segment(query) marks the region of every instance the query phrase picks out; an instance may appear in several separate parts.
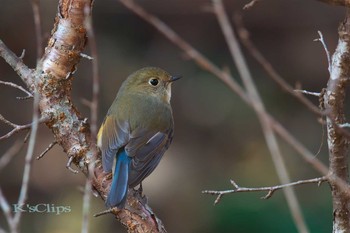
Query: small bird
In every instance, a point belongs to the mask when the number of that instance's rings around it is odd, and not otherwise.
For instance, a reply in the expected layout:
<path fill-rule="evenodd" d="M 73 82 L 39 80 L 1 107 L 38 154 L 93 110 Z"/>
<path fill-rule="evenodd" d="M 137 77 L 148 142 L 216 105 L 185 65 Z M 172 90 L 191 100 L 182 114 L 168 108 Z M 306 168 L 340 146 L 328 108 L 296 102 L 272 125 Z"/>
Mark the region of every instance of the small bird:
<path fill-rule="evenodd" d="M 116 158 L 115 168 L 113 176 L 112 183 L 106 202 L 108 208 L 116 207 L 120 209 L 124 208 L 126 200 L 128 189 L 136 186 L 142 182 L 155 169 L 163 155 L 170 145 L 173 137 L 173 120 L 172 109 L 170 104 L 171 94 L 171 83 L 177 80 L 182 76 L 172 76 L 162 69 L 154 67 L 145 67 L 133 73 L 124 81 L 101 126 L 97 137 L 99 146 L 102 153 L 102 164 L 105 172 L 111 172 L 114 164 L 114 158 Z"/>

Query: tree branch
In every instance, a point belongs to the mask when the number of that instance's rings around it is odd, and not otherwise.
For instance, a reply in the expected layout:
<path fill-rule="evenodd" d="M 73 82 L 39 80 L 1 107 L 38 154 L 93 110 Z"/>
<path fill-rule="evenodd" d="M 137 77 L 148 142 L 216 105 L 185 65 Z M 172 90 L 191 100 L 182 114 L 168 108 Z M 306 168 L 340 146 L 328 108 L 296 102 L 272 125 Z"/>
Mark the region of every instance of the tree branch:
<path fill-rule="evenodd" d="M 8 49 L 2 41 L 0 41 L 0 54 L 18 73 L 31 91 L 39 94 L 39 107 L 42 118 L 50 118 L 46 124 L 52 131 L 56 141 L 63 149 L 66 153 L 70 162 L 74 163 L 84 174 L 88 174 L 88 168 L 89 164 L 93 164 L 94 170 L 92 177 L 92 184 L 101 197 L 105 199 L 109 190 L 111 179 L 107 179 L 108 174 L 104 173 L 102 167 L 100 157 L 100 152 L 96 146 L 95 139 L 91 137 L 90 128 L 87 119 L 83 118 L 73 104 L 71 99 L 72 79 L 83 50 L 86 45 L 86 29 L 84 23 L 86 16 L 84 9 L 87 4 L 91 13 L 92 6 L 92 0 L 60 0 L 54 27 L 44 54 L 37 66 L 35 72 L 27 68 L 23 63 L 21 59 Z M 116 217 L 129 231 L 136 232 L 165 232 L 163 225 L 150 208 L 143 200 L 140 196 L 136 195 L 134 191 L 130 190 L 127 202 L 127 208 L 113 213 Z"/>
<path fill-rule="evenodd" d="M 316 183 L 319 185 L 323 182 L 327 181 L 329 177 L 325 176 L 320 177 L 306 180 L 301 180 L 294 182 L 286 184 L 273 186 L 265 187 L 250 188 L 244 187 L 240 187 L 234 180 L 230 180 L 230 183 L 233 185 L 234 189 L 230 190 L 219 191 L 209 190 L 205 190 L 201 193 L 215 195 L 218 196 L 214 202 L 214 205 L 218 204 L 223 196 L 227 194 L 237 193 L 242 192 L 260 192 L 267 191 L 267 194 L 264 196 L 260 198 L 265 199 L 269 199 L 273 195 L 275 191 L 288 187 L 300 185 L 305 184 Z"/>
<path fill-rule="evenodd" d="M 252 106 L 258 116 L 262 128 L 266 143 L 270 152 L 278 177 L 281 183 L 290 183 L 290 178 L 283 158 L 274 132 L 266 117 L 266 111 L 262 100 L 260 96 L 241 50 L 237 39 L 231 26 L 224 8 L 224 6 L 221 0 L 213 0 L 213 4 L 214 12 L 224 35 L 233 59 L 245 87 L 248 95 L 252 102 Z M 306 225 L 300 206 L 293 188 L 291 186 L 283 190 L 291 213 L 296 226 L 300 232 L 309 232 Z"/>
<path fill-rule="evenodd" d="M 0 137 L 0 140 L 2 140 L 10 137 L 16 133 L 23 130 L 30 129 L 32 128 L 34 124 L 43 123 L 45 123 L 49 121 L 49 117 L 43 117 L 37 120 L 37 122 L 33 122 L 29 124 L 22 125 L 18 125 L 11 122 L 7 120 L 0 114 L 0 121 L 1 121 L 10 126 L 14 128 L 8 133 Z M 34 111 L 36 111 L 35 109 Z"/>
<path fill-rule="evenodd" d="M 338 129 L 342 129 L 338 126 L 346 122 L 344 110 L 346 88 L 349 83 L 350 69 L 350 16 L 349 11 L 347 11 L 346 18 L 339 28 L 339 39 L 337 47 L 332 57 L 330 72 L 330 76 L 324 96 L 324 107 L 329 113 L 327 117 L 328 143 L 330 167 L 330 173 L 338 177 L 348 184 L 349 180 L 348 167 L 349 139 Z M 350 228 L 350 218 L 349 214 L 350 208 L 350 196 L 345 193 L 336 186 L 333 179 L 328 180 L 332 188 L 333 204 L 333 232 L 348 232 Z"/>
<path fill-rule="evenodd" d="M 21 78 L 24 83 L 29 87 L 32 87 L 33 83 L 33 76 L 34 78 L 33 70 L 30 69 L 23 63 L 22 58 L 17 57 L 3 42 L 0 38 L 0 55 L 17 73 Z"/>

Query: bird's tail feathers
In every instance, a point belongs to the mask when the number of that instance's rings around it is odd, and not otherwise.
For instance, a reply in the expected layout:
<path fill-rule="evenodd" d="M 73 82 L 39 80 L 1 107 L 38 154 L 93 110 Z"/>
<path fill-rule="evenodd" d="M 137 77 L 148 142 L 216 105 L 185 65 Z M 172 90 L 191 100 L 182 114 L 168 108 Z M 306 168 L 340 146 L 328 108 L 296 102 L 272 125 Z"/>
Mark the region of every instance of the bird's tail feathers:
<path fill-rule="evenodd" d="M 129 167 L 131 159 L 127 154 L 125 150 L 121 151 L 123 152 L 118 153 L 117 162 L 115 167 L 115 171 L 113 177 L 111 188 L 106 201 L 106 205 L 108 208 L 117 207 L 120 209 L 124 208 L 126 200 L 128 188 L 128 183 Z"/>

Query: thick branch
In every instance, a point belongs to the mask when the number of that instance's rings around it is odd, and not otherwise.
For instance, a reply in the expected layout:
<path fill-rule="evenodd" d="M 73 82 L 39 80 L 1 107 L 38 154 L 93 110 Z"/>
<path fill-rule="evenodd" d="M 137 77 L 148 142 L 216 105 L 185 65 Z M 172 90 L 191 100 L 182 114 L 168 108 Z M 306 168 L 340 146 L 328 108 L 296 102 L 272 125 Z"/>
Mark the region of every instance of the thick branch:
<path fill-rule="evenodd" d="M 335 52 L 332 57 L 332 61 L 330 71 L 330 78 L 328 82 L 326 91 L 324 95 L 324 108 L 330 113 L 327 117 L 328 142 L 330 166 L 330 174 L 334 175 L 348 183 L 349 179 L 348 168 L 349 139 L 345 137 L 343 133 L 339 131 L 338 125 L 342 124 L 346 122 L 344 111 L 345 95 L 347 86 L 349 81 L 350 71 L 350 16 L 348 12 L 347 17 L 343 23 L 339 26 L 339 41 Z M 350 228 L 350 217 L 349 213 L 350 199 L 349 195 L 347 195 L 334 184 L 334 179 L 329 179 L 332 188 L 333 204 L 333 232 L 349 232 Z"/>
<path fill-rule="evenodd" d="M 23 64 L 22 60 L 7 48 L 4 43 L 0 40 L 0 54 L 13 68 L 21 77 L 31 91 L 39 94 L 39 107 L 42 117 L 49 120 L 46 124 L 52 131 L 56 141 L 63 149 L 70 159 L 83 173 L 87 174 L 89 164 L 93 162 L 94 168 L 94 172 L 92 176 L 92 183 L 95 189 L 104 200 L 106 197 L 112 180 L 106 178 L 108 174 L 104 173 L 100 161 L 100 154 L 95 142 L 95 139 L 91 137 L 89 125 L 86 118 L 83 118 L 73 104 L 71 99 L 72 79 L 83 50 L 86 44 L 86 31 L 84 23 L 86 16 L 84 9 L 86 5 L 89 7 L 88 14 L 91 14 L 92 4 L 92 0 L 60 0 L 57 15 L 51 37 L 45 50 L 45 53 L 39 63 L 35 72 L 29 69 Z M 117 212 L 113 212 L 117 219 L 127 228 L 129 232 L 165 232 L 163 225 L 140 196 L 136 195 L 134 191 L 130 190 L 127 202 L 127 208 Z"/>

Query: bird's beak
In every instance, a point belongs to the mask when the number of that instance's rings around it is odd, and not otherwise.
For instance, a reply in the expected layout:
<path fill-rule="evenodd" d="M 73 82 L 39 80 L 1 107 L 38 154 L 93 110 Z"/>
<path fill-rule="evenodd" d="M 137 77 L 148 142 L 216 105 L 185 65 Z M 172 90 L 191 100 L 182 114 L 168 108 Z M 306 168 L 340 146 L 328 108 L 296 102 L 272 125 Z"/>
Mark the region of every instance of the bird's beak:
<path fill-rule="evenodd" d="M 171 76 L 169 82 L 173 82 L 183 77 L 181 75 L 177 75 L 175 76 Z"/>

